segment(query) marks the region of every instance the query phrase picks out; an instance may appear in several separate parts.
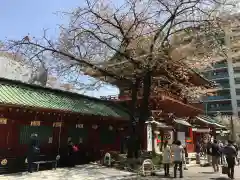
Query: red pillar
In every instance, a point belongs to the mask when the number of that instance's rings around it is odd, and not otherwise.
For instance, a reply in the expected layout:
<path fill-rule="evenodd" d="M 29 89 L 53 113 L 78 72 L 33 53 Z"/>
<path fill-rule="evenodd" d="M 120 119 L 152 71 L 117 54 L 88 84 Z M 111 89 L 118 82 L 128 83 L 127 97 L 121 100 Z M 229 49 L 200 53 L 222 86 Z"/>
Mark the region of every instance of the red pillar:
<path fill-rule="evenodd" d="M 194 152 L 194 147 L 193 138 L 193 134 L 192 127 L 189 127 L 188 129 L 189 133 L 189 137 L 188 137 L 190 141 L 190 142 L 187 143 L 186 141 L 187 144 L 188 152 Z"/>

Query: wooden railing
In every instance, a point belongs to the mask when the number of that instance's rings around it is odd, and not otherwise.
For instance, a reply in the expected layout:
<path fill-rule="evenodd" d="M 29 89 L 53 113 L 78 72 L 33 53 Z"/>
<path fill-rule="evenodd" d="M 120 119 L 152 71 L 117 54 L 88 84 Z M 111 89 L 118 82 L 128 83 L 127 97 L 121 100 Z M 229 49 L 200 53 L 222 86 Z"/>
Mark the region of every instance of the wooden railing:
<path fill-rule="evenodd" d="M 178 100 L 184 103 L 187 103 L 187 100 L 177 95 L 172 93 L 168 90 L 165 90 L 161 88 L 156 89 L 158 90 L 155 89 L 155 91 L 152 91 L 150 96 L 153 97 L 157 97 L 166 96 L 176 100 Z M 125 93 L 121 93 L 123 94 L 120 96 L 125 97 L 131 98 L 131 91 L 125 91 Z M 142 98 L 143 94 L 142 92 L 138 92 L 138 98 Z"/>

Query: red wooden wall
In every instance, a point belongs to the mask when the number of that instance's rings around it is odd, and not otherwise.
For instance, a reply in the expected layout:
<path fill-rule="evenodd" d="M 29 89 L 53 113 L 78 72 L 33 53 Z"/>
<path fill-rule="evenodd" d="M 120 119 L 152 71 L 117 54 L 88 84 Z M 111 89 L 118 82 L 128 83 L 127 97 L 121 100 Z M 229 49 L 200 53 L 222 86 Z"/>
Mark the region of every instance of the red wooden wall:
<path fill-rule="evenodd" d="M 7 118 L 7 124 L 0 124 L 0 156 L 1 158 L 22 156 L 26 156 L 28 145 L 26 144 L 20 144 L 20 127 L 23 125 L 30 125 L 32 121 L 41 121 L 41 126 L 45 126 L 53 128 L 52 135 L 52 143 L 45 143 L 40 145 L 41 150 L 41 154 L 58 154 L 58 146 L 62 149 L 66 149 L 69 135 L 69 127 L 76 127 L 76 124 L 83 124 L 88 132 L 88 136 L 82 145 L 87 147 L 105 151 L 119 151 L 121 138 L 126 135 L 126 128 L 128 124 L 128 121 L 118 119 L 97 117 L 93 116 L 80 116 L 75 114 L 44 111 L 37 110 L 21 109 L 17 107 L 10 108 L 8 106 L 4 111 L 0 109 L 1 117 Z M 98 128 L 103 126 L 107 127 L 112 126 L 116 136 L 113 144 L 106 145 L 100 144 L 100 128 Z M 63 123 L 62 127 L 53 127 L 53 122 L 61 122 Z M 91 126 L 96 125 L 99 127 L 95 129 Z M 60 147 L 59 144 L 59 137 L 60 139 Z M 123 128 L 123 130 L 119 129 Z"/>

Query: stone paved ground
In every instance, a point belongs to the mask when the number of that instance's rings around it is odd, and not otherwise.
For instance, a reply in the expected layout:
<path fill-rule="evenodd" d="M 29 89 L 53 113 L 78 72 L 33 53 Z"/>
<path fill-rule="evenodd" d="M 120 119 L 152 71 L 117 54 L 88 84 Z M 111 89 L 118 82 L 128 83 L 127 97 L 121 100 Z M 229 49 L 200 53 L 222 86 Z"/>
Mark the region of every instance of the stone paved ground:
<path fill-rule="evenodd" d="M 184 171 L 184 178 L 180 179 L 181 178 L 177 178 L 175 179 L 182 180 L 228 180 L 227 175 L 224 175 L 219 172 L 220 173 L 213 173 L 213 169 L 210 167 L 206 167 L 192 166 L 194 167 L 190 167 L 188 170 Z M 142 177 L 138 179 L 140 180 L 160 180 L 158 179 L 164 180 L 168 180 L 173 179 L 173 172 L 171 172 L 171 176 L 169 178 L 165 178 L 161 172 L 161 175 L 154 177 Z M 235 169 L 235 180 L 240 180 L 240 166 L 237 166 Z"/>
<path fill-rule="evenodd" d="M 24 173 L 8 175 L 1 175 L 0 180 L 37 180 L 41 179 L 52 180 L 113 180 L 124 179 L 145 180 L 160 180 L 158 179 L 167 180 L 172 179 L 172 170 L 171 173 L 171 178 L 165 178 L 162 172 L 158 173 L 158 176 L 144 177 L 138 177 L 134 174 L 109 168 L 101 167 L 94 165 L 85 165 L 81 166 L 78 166 L 74 168 L 59 168 L 56 170 L 52 170 L 36 172 L 31 174 Z M 222 175 L 221 173 L 213 173 L 212 167 L 199 167 L 199 164 L 188 168 L 190 169 L 184 171 L 184 176 L 183 180 L 223 180 L 228 179 L 226 175 Z M 237 166 L 235 169 L 236 174 L 235 175 L 235 180 L 240 180 L 240 166 Z"/>
<path fill-rule="evenodd" d="M 101 167 L 96 165 L 92 165 L 88 164 L 89 165 L 84 165 L 78 166 L 74 168 L 59 168 L 55 170 L 51 170 L 35 172 L 31 174 L 27 173 L 23 173 L 6 175 L 2 175 L 0 176 L 0 180 L 38 180 L 42 179 L 51 180 L 107 180 L 130 179 L 136 179 L 136 175 L 132 173 L 123 171 L 115 170 L 117 169 Z"/>

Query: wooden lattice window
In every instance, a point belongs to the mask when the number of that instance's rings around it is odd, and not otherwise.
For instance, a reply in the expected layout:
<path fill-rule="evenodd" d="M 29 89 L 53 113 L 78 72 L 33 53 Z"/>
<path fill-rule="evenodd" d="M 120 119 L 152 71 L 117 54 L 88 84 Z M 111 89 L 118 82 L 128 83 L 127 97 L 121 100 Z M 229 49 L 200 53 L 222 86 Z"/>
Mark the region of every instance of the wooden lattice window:
<path fill-rule="evenodd" d="M 28 144 L 30 142 L 30 138 L 33 133 L 37 134 L 38 136 L 38 138 L 37 138 L 41 144 L 44 143 L 48 143 L 49 139 L 49 137 L 52 137 L 53 131 L 52 127 L 46 126 L 36 126 L 22 125 L 21 127 L 20 125 L 19 134 L 20 132 L 19 138 L 20 144 Z"/>

